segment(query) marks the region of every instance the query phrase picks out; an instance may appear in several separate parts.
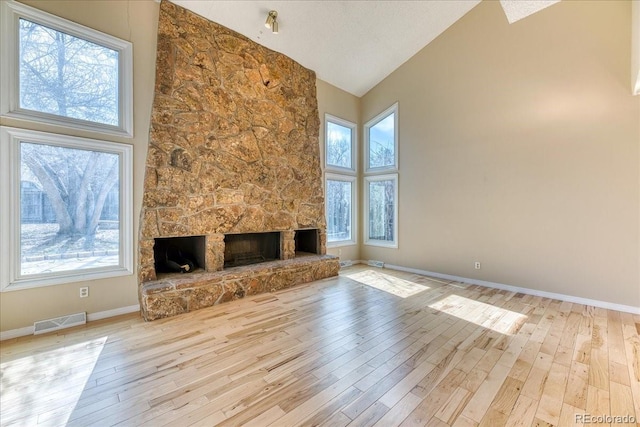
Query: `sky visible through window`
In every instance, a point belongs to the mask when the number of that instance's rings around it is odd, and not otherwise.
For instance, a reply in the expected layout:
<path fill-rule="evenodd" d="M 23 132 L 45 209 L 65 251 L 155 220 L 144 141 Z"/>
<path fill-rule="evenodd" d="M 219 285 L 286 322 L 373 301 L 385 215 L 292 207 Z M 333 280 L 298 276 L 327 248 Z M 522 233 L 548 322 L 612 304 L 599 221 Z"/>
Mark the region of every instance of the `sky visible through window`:
<path fill-rule="evenodd" d="M 395 163 L 395 149 L 394 138 L 395 114 L 391 114 L 373 126 L 369 128 L 369 168 L 393 166 Z"/>
<path fill-rule="evenodd" d="M 327 122 L 327 164 L 333 166 L 348 168 L 352 168 L 352 155 L 351 151 L 352 147 L 351 141 L 352 141 L 351 129 L 332 122 Z"/>

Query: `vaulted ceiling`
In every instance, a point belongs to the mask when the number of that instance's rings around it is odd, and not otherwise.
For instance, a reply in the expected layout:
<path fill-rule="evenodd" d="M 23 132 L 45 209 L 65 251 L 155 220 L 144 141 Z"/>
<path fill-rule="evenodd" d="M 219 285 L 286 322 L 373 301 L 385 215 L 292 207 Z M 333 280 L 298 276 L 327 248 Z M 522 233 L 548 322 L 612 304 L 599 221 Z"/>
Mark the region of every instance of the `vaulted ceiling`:
<path fill-rule="evenodd" d="M 173 2 L 213 21 L 232 29 L 267 47 L 287 55 L 304 66 L 315 71 L 319 78 L 357 96 L 363 95 L 477 5 L 481 0 L 374 1 L 273 1 L 267 0 L 235 1 L 172 0 Z M 560 0 L 501 0 L 506 19 L 511 23 L 553 4 Z M 273 34 L 264 25 L 269 10 L 276 10 L 278 14 L 279 34 Z"/>

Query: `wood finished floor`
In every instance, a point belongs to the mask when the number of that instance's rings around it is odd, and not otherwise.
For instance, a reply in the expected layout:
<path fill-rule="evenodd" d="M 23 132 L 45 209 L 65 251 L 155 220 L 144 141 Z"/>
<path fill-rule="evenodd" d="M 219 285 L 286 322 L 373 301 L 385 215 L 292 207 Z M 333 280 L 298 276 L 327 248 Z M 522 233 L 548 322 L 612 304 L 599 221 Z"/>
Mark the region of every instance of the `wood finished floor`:
<path fill-rule="evenodd" d="M 256 296 L 173 318 L 144 323 L 136 313 L 49 334 L 1 342 L 0 425 L 143 426 L 295 426 L 415 426 L 562 426 L 577 425 L 575 414 L 640 417 L 640 316 L 543 298 L 361 266 L 343 270 L 340 276 L 276 293 Z"/>

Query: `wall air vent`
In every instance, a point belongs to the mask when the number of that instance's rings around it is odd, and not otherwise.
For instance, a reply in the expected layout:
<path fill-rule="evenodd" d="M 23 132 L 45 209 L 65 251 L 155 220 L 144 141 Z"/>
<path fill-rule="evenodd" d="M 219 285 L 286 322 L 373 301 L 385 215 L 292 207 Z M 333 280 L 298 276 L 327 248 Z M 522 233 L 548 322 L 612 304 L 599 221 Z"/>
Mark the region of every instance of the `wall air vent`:
<path fill-rule="evenodd" d="M 61 329 L 67 328 L 78 325 L 86 324 L 86 313 L 84 312 L 63 316 L 56 318 L 46 320 L 38 321 L 34 323 L 34 335 L 36 335 Z"/>

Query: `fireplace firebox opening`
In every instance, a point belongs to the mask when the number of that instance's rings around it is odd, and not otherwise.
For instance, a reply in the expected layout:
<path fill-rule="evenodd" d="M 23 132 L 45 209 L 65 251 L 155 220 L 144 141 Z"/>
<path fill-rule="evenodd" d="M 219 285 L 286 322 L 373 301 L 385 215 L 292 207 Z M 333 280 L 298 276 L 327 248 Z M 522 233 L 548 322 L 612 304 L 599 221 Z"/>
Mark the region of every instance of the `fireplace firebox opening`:
<path fill-rule="evenodd" d="M 224 269 L 229 268 L 277 260 L 281 258 L 280 245 L 280 232 L 266 232 L 260 233 L 226 234 L 224 240 L 225 245 L 224 258 Z"/>
<path fill-rule="evenodd" d="M 154 258 L 156 273 L 171 273 L 175 272 L 190 273 L 196 270 L 205 268 L 205 236 L 190 236 L 186 237 L 160 238 L 155 238 L 154 249 Z"/>
<path fill-rule="evenodd" d="M 295 249 L 296 257 L 301 256 L 312 254 L 320 254 L 319 246 L 318 242 L 319 238 L 318 234 L 318 229 L 306 229 L 302 230 L 296 230 L 294 239 L 295 241 Z"/>

